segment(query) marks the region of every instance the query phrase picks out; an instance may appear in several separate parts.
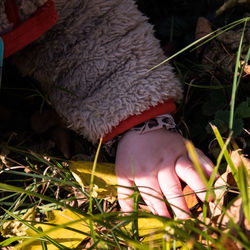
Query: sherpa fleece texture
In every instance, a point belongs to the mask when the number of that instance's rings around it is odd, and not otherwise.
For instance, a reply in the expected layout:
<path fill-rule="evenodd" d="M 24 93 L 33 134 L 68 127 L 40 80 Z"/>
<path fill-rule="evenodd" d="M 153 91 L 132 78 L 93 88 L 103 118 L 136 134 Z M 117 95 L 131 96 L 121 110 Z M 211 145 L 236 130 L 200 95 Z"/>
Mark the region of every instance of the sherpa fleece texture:
<path fill-rule="evenodd" d="M 20 16 L 21 20 L 23 21 L 27 19 L 34 13 L 36 12 L 39 7 L 43 6 L 47 1 L 48 0 L 16 0 Z"/>
<path fill-rule="evenodd" d="M 41 36 L 45 32 L 54 25 L 57 20 L 58 16 L 55 10 L 54 4 L 53 0 L 4 0 L 0 5 L 0 34 L 2 39 L 4 43 L 4 59 L 19 50 L 23 48 Z"/>
<path fill-rule="evenodd" d="M 27 20 L 30 16 L 36 12 L 38 8 L 45 4 L 48 0 L 16 0 L 16 2 L 15 2 L 11 0 L 2 0 L 0 4 L 0 35 L 4 35 L 3 34 L 8 32 L 16 25 L 23 21 Z M 17 16 L 18 17 L 13 17 L 14 12 L 16 12 Z M 17 22 L 19 23 L 14 23 Z"/>
<path fill-rule="evenodd" d="M 147 22 L 147 18 L 140 13 L 132 0 L 60 0 L 55 2 L 59 16 L 58 22 L 37 41 L 26 48 L 15 56 L 14 60 L 23 74 L 31 75 L 37 79 L 48 94 L 52 105 L 67 123 L 69 127 L 95 143 L 100 137 L 108 134 L 123 121 L 132 115 L 138 115 L 163 102 L 170 99 L 179 102 L 182 96 L 182 91 L 177 79 L 172 71 L 172 67 L 167 63 L 149 72 L 152 67 L 163 61 L 165 58 L 157 40 L 154 38 L 152 26 Z"/>
<path fill-rule="evenodd" d="M 8 20 L 5 8 L 5 5 L 3 1 L 1 2 L 0 3 L 0 35 L 1 35 L 10 31 L 13 27 L 13 23 L 10 23 L 12 22 Z"/>

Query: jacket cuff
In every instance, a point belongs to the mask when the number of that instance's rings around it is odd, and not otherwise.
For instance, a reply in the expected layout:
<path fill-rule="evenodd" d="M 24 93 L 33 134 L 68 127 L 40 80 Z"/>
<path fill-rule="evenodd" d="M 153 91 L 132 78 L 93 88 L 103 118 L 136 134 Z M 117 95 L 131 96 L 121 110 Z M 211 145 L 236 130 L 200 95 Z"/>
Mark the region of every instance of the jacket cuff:
<path fill-rule="evenodd" d="M 45 4 L 36 11 L 32 17 L 22 23 L 13 30 L 1 36 L 4 43 L 4 58 L 8 57 L 15 52 L 23 48 L 30 43 L 38 38 L 52 26 L 56 23 L 58 17 L 57 13 L 55 9 L 53 0 L 48 0 Z"/>
<path fill-rule="evenodd" d="M 162 114 L 169 113 L 174 113 L 176 109 L 176 106 L 173 100 L 167 100 L 163 103 L 161 103 L 154 107 L 152 107 L 148 110 L 145 111 L 138 115 L 128 117 L 126 120 L 121 121 L 119 125 L 118 126 L 113 128 L 111 132 L 104 136 L 103 140 L 103 144 L 111 140 L 118 135 L 126 131 L 139 124 L 157 116 Z"/>

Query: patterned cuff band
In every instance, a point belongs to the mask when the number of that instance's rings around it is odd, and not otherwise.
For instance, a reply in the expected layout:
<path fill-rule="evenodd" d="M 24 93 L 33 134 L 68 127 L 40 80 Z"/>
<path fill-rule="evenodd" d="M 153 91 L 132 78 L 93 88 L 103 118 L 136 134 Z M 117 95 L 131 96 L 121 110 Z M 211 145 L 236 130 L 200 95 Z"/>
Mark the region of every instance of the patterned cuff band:
<path fill-rule="evenodd" d="M 137 131 L 141 134 L 142 134 L 155 130 L 163 128 L 167 130 L 173 131 L 177 132 L 176 125 L 172 115 L 168 114 L 163 114 L 151 119 L 136 126 L 130 129 L 130 131 Z"/>
<path fill-rule="evenodd" d="M 118 141 L 122 138 L 123 135 L 129 131 L 135 131 L 139 133 L 139 134 L 143 134 L 152 131 L 164 128 L 165 129 L 170 131 L 179 132 L 177 128 L 173 117 L 169 114 L 164 114 L 156 117 L 148 120 L 148 121 L 141 123 L 121 134 L 117 136 L 113 139 L 107 142 L 104 146 L 104 148 L 109 155 L 113 157 L 115 156 L 116 149 Z"/>

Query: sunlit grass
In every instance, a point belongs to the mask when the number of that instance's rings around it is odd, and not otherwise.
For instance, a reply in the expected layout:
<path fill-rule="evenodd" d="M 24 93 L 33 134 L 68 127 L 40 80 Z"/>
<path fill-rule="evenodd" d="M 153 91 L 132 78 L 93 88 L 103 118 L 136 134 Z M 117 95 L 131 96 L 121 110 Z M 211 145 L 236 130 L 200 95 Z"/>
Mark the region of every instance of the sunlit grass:
<path fill-rule="evenodd" d="M 60 249 L 69 249 L 48 235 L 51 232 L 65 228 L 80 233 L 88 239 L 83 248 L 89 243 L 88 248 L 93 249 L 100 248 L 129 249 L 152 249 L 156 247 L 163 249 L 176 249 L 182 247 L 182 249 L 210 249 L 215 246 L 220 249 L 225 248 L 222 241 L 228 237 L 247 249 L 250 245 L 249 239 L 245 238 L 243 230 L 231 219 L 231 227 L 237 229 L 239 238 L 211 223 L 207 223 L 208 209 L 208 197 L 215 192 L 213 185 L 216 178 L 216 173 L 224 157 L 231 170 L 237 184 L 239 195 L 242 199 L 244 214 L 250 224 L 250 199 L 248 181 L 250 177 L 243 162 L 237 170 L 231 158 L 228 146 L 233 135 L 229 135 L 225 142 L 216 127 L 211 125 L 220 147 L 220 150 L 212 176 L 208 179 L 204 176 L 194 147 L 191 143 L 187 143 L 187 149 L 196 168 L 206 184 L 206 197 L 202 212 L 203 218 L 198 218 L 194 216 L 189 220 L 181 220 L 165 218 L 151 214 L 140 209 L 139 192 L 134 191 L 134 211 L 130 214 L 124 214 L 118 211 L 112 210 L 107 213 L 103 210 L 104 199 L 95 198 L 93 194 L 93 186 L 95 182 L 94 174 L 101 145 L 101 140 L 98 148 L 93 166 L 89 189 L 84 190 L 75 180 L 62 159 L 48 158 L 34 152 L 2 144 L 1 150 L 5 148 L 17 155 L 21 159 L 22 164 L 10 158 L 6 159 L 12 162 L 13 166 L 4 166 L 1 172 L 5 177 L 12 176 L 12 178 L 1 181 L 0 186 L 1 194 L 5 194 L 0 200 L 2 214 L 0 223 L 1 227 L 6 221 L 15 220 L 21 222 L 34 232 L 34 236 L 14 236 L 0 242 L 1 247 L 12 245 L 16 241 L 20 242 L 19 247 L 27 247 L 36 241 L 41 240 L 41 249 L 46 249 L 49 243 Z M 35 226 L 36 221 L 25 220 L 21 217 L 34 206 L 41 222 L 45 224 L 44 216 L 45 212 L 61 209 L 68 209 L 74 213 L 82 215 L 84 219 L 75 220 L 66 224 L 54 225 L 52 229 L 44 232 Z M 229 129 L 233 129 L 235 102 L 237 94 L 237 90 L 243 70 L 239 71 L 241 49 L 244 32 L 244 28 L 238 50 L 234 75 L 230 111 Z M 222 28 L 191 44 L 166 60 L 164 63 L 183 52 L 197 45 L 200 46 L 226 31 L 242 23 L 246 24 L 250 18 L 244 18 Z M 162 223 L 161 227 L 152 228 L 153 233 L 147 232 L 142 233 L 141 219 L 154 219 Z M 72 188 L 81 193 L 85 201 L 81 208 L 74 207 L 69 203 L 77 199 L 71 195 Z M 71 225 L 79 221 L 89 222 L 89 233 L 78 231 Z M 227 216 L 227 208 L 223 208 L 221 214 Z M 245 64 L 250 57 L 250 48 L 248 50 Z M 225 181 L 225 186 L 221 190 L 231 189 Z M 197 85 L 189 84 L 193 87 L 200 87 Z M 70 197 L 64 196 L 71 193 Z"/>

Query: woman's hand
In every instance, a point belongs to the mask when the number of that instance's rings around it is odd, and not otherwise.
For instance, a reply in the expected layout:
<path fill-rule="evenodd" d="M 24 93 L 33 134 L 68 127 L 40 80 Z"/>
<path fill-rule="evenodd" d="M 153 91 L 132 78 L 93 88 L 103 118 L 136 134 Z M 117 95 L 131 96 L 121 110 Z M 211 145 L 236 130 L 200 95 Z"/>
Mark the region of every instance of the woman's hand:
<path fill-rule="evenodd" d="M 188 184 L 203 202 L 206 194 L 205 190 L 206 188 L 200 177 L 194 168 L 188 156 L 183 137 L 177 133 L 168 131 L 164 129 L 159 129 L 142 134 L 132 131 L 127 132 L 120 141 L 118 146 L 116 158 L 116 172 L 118 180 L 118 199 L 121 207 L 124 212 L 131 212 L 133 209 L 133 199 L 128 197 L 133 194 L 132 188 L 134 184 L 137 186 L 143 199 L 153 213 L 163 216 L 171 217 L 163 198 L 165 196 L 178 219 L 182 219 L 190 217 L 188 208 L 183 195 L 179 178 Z M 213 164 L 203 153 L 199 151 L 200 162 L 206 175 L 210 177 L 213 168 Z M 203 190 L 205 192 L 198 192 Z"/>

